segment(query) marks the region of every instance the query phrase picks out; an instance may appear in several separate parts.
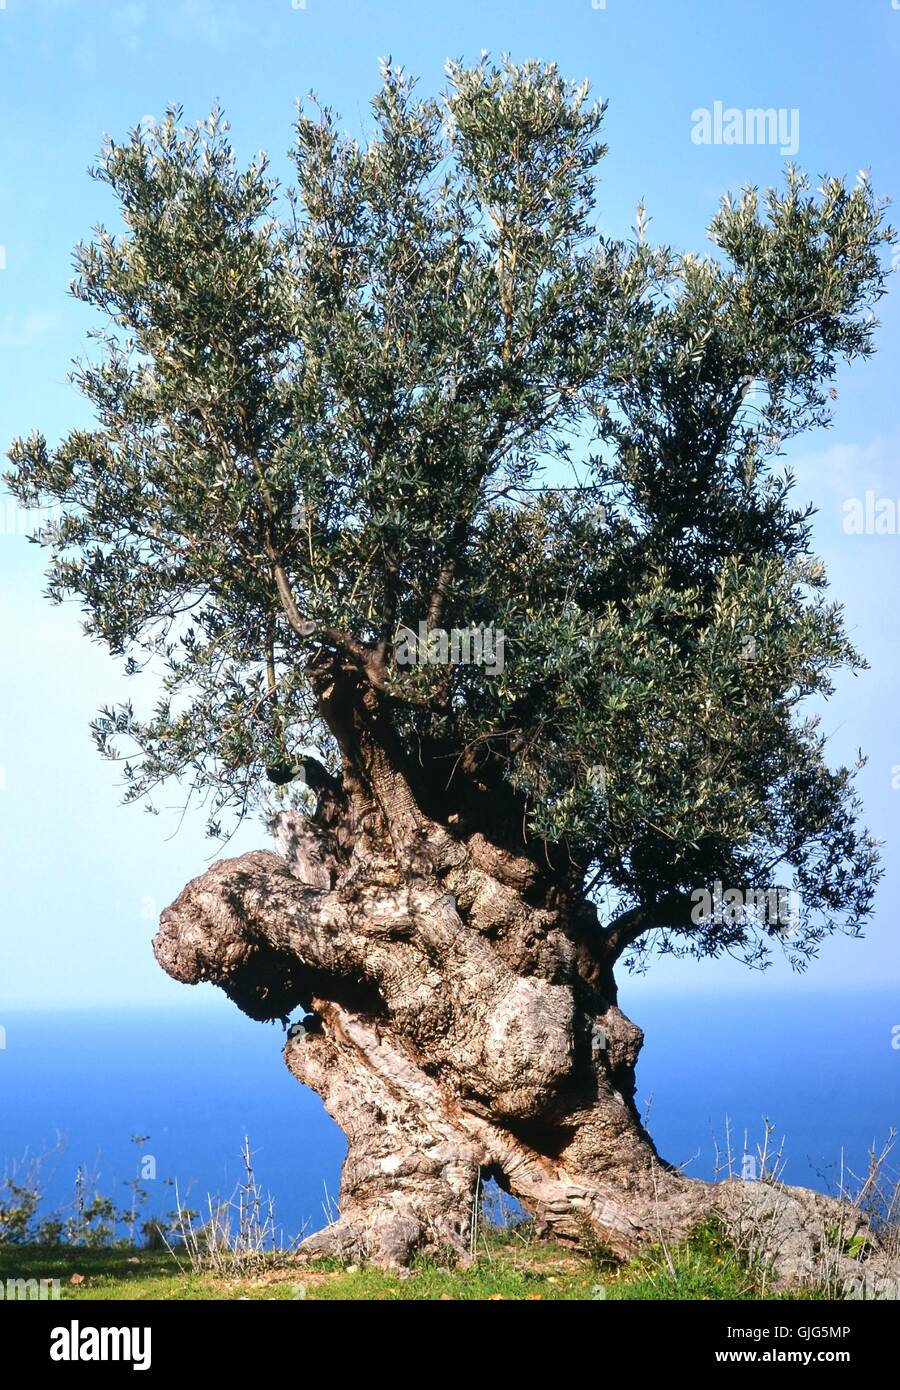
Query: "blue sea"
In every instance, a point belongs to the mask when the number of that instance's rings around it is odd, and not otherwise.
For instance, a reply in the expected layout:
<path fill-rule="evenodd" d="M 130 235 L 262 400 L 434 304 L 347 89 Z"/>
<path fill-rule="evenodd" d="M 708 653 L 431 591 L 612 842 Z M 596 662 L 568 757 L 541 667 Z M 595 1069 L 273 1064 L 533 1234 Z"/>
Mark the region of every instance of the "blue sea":
<path fill-rule="evenodd" d="M 168 1179 L 177 1180 L 183 1203 L 203 1208 L 208 1194 L 229 1197 L 241 1176 L 240 1149 L 248 1135 L 258 1181 L 273 1197 L 277 1222 L 285 1241 L 318 1227 L 337 1197 L 344 1140 L 318 1098 L 290 1077 L 280 1056 L 281 1027 L 253 1023 L 228 1007 L 203 1004 L 190 1009 L 4 1014 L 0 1053 L 0 1173 L 25 1156 L 45 1154 L 45 1215 L 71 1201 L 76 1168 L 83 1166 L 122 1207 L 131 1201 L 126 1184 L 136 1173 L 135 1135 L 148 1136 L 143 1151 L 155 1159 L 156 1179 L 142 1183 L 149 1193 L 147 1213 L 162 1214 L 174 1205 Z M 767 1117 L 782 1138 L 786 1180 L 834 1192 L 843 1170 L 864 1174 L 869 1149 L 882 1146 L 893 1127 L 900 1127 L 900 1052 L 892 1045 L 900 1004 L 895 991 L 812 994 L 800 987 L 741 995 L 665 995 L 646 990 L 621 1002 L 647 1036 L 638 1071 L 640 1105 L 661 1153 L 696 1176 L 711 1178 L 729 1123 L 738 1173 L 743 1151 L 754 1152 Z"/>

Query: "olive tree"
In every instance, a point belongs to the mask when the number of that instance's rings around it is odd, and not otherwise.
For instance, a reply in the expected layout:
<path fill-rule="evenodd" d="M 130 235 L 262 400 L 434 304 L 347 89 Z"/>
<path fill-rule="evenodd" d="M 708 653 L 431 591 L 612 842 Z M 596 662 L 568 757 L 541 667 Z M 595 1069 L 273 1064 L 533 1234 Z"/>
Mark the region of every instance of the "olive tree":
<path fill-rule="evenodd" d="M 875 845 L 860 823 L 852 769 L 831 766 L 810 704 L 829 696 L 836 671 L 862 667 L 810 546 L 811 507 L 797 503 L 782 454 L 795 435 L 828 422 L 838 365 L 870 353 L 888 227 L 867 180 L 810 182 L 792 167 L 782 189 L 724 198 L 710 225 L 707 255 L 652 245 L 643 208 L 625 240 L 601 234 L 595 220 L 603 108 L 549 64 L 449 64 L 443 94 L 423 99 L 401 70 L 384 64 L 368 139 L 351 139 L 328 108 L 301 107 L 286 188 L 261 156 L 240 168 L 222 114 L 185 128 L 180 111 L 105 147 L 94 175 L 115 194 L 123 224 L 78 247 L 74 294 L 99 313 L 98 351 L 74 369 L 97 423 L 50 446 L 39 433 L 13 444 L 8 482 L 22 503 L 58 502 L 60 519 L 45 531 L 51 600 L 78 599 L 88 631 L 134 672 L 156 671 L 163 691 L 155 708 L 104 708 L 93 729 L 101 752 L 119 759 L 135 800 L 176 778 L 206 804 L 214 836 L 249 814 L 269 814 L 277 847 L 214 863 L 163 914 L 153 949 L 176 980 L 214 982 L 254 1020 L 305 1018 L 284 1047 L 288 1068 L 318 1093 L 349 1139 L 337 1222 L 307 1247 L 402 1264 L 417 1248 L 466 1248 L 479 1180 L 492 1175 L 559 1239 L 591 1235 L 620 1255 L 713 1209 L 734 1215 L 735 1185 L 691 1182 L 660 1158 L 635 1109 L 635 1066 L 643 1034 L 617 1008 L 616 970 L 668 953 L 765 961 L 776 950 L 802 968 L 832 931 L 860 933 L 879 874 Z"/>

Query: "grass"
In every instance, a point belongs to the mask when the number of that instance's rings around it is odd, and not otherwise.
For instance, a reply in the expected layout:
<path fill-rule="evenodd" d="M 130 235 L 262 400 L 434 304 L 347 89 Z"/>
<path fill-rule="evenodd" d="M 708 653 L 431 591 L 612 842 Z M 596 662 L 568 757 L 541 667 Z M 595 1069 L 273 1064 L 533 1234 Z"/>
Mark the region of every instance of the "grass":
<path fill-rule="evenodd" d="M 752 1268 L 739 1258 L 714 1224 L 699 1229 L 686 1243 L 668 1250 L 655 1246 L 630 1263 L 615 1268 L 562 1247 L 531 1240 L 527 1227 L 485 1233 L 477 1259 L 467 1268 L 457 1268 L 432 1259 L 419 1259 L 405 1277 L 373 1269 L 345 1268 L 330 1260 L 307 1265 L 287 1255 L 271 1255 L 258 1274 L 193 1273 L 167 1252 L 123 1247 L 84 1249 L 68 1246 L 0 1245 L 0 1279 L 60 1279 L 62 1299 L 74 1301 L 131 1299 L 180 1300 L 467 1301 L 707 1300 L 749 1300 L 773 1296 Z M 826 1295 L 805 1289 L 782 1297 L 817 1298 Z"/>

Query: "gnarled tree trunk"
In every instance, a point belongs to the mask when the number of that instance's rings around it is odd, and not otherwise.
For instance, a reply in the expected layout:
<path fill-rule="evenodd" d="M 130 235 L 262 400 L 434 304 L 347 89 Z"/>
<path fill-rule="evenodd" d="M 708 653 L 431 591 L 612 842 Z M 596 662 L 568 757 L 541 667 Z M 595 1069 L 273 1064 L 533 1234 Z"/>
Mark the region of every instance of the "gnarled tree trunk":
<path fill-rule="evenodd" d="M 834 1204 L 812 1192 L 775 1197 L 766 1184 L 693 1182 L 661 1160 L 635 1109 L 635 1068 L 643 1034 L 618 1009 L 611 965 L 624 936 L 601 929 L 595 909 L 532 856 L 515 851 L 474 822 L 470 807 L 443 793 L 412 774 L 381 729 L 369 697 L 353 694 L 336 714 L 333 687 L 322 697 L 344 755 L 340 780 L 311 765 L 319 806 L 311 817 L 284 812 L 276 826 L 277 853 L 258 851 L 214 864 L 163 913 L 154 948 L 161 967 L 183 982 L 213 981 L 254 1019 L 278 1019 L 302 1006 L 308 1016 L 284 1048 L 292 1074 L 318 1092 L 348 1139 L 337 1222 L 306 1241 L 306 1250 L 401 1266 L 419 1249 L 467 1254 L 479 1179 L 494 1177 L 555 1237 L 574 1242 L 589 1238 L 622 1258 L 660 1237 L 678 1238 L 714 1209 L 730 1219 L 766 1222 L 765 1245 L 785 1273 L 814 1274 Z"/>

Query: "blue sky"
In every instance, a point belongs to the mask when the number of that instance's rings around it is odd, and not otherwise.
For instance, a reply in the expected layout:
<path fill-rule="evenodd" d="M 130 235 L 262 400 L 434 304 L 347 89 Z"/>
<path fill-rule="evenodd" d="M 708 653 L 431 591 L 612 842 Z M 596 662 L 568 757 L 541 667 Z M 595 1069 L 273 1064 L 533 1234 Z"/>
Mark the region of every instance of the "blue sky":
<path fill-rule="evenodd" d="M 67 294 L 72 247 L 99 220 L 115 220 L 106 190 L 85 176 L 106 131 L 116 136 L 179 101 L 188 120 L 204 118 L 218 98 L 227 110 L 239 156 L 266 148 L 284 174 L 295 100 L 313 88 L 356 133 L 365 126 L 380 55 L 390 55 L 435 89 L 448 56 L 474 60 L 482 50 L 557 61 L 567 77 L 590 78 L 595 94 L 609 98 L 600 216 L 604 231 L 627 235 L 639 199 L 647 204 L 651 236 L 684 249 L 704 250 L 705 228 L 725 190 L 780 181 L 784 159 L 777 145 L 699 145 L 691 139 L 697 109 L 781 107 L 800 123 L 797 162 L 813 176 L 869 169 L 876 192 L 899 195 L 896 95 L 900 50 L 900 0 L 754 0 L 620 0 L 543 3 L 362 3 L 358 0 L 260 0 L 145 0 L 0 0 L 0 446 L 36 427 L 53 440 L 90 417 L 65 376 L 92 320 Z M 156 915 L 211 856 L 198 816 L 177 831 L 178 809 L 155 818 L 119 804 L 118 774 L 95 755 L 86 726 L 99 704 L 119 697 L 123 683 L 111 660 L 81 636 L 75 608 L 51 609 L 42 598 L 41 556 L 22 539 L 20 520 L 4 499 L 0 504 L 0 871 L 0 1007 L 198 1001 L 159 972 L 148 949 Z M 836 758 L 852 758 L 861 744 L 871 757 L 860 783 L 872 829 L 889 843 L 878 913 L 863 942 L 831 940 L 799 988 L 862 986 L 900 980 L 896 910 L 900 871 L 894 831 L 900 799 L 897 523 L 891 535 L 846 535 L 843 504 L 870 491 L 900 509 L 897 294 L 883 302 L 876 359 L 841 374 L 834 428 L 809 437 L 792 451 L 801 494 L 817 504 L 816 541 L 871 671 L 842 685 L 824 717 Z M 731 963 L 660 963 L 643 988 L 767 988 Z M 262 828 L 248 824 L 226 853 L 262 844 Z"/>

